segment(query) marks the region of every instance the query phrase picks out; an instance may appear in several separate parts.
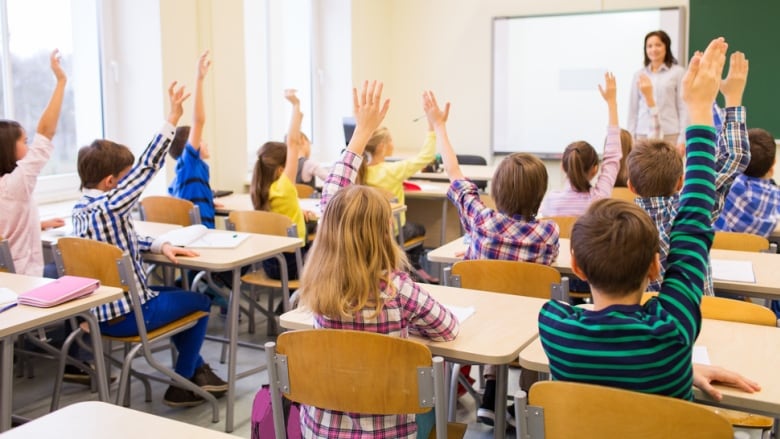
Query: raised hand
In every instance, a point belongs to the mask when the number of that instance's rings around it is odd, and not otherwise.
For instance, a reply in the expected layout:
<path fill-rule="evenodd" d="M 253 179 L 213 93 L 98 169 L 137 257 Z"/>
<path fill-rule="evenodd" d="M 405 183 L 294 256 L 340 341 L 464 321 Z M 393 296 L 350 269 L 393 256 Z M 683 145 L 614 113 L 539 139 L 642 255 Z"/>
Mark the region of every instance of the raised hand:
<path fill-rule="evenodd" d="M 615 79 L 614 74 L 610 72 L 606 72 L 604 76 L 605 80 L 605 86 L 598 85 L 598 88 L 604 100 L 608 102 L 615 101 L 616 99 L 616 83 Z"/>
<path fill-rule="evenodd" d="M 423 93 L 423 108 L 430 126 L 435 127 L 446 124 L 448 118 L 450 107 L 450 103 L 446 102 L 444 110 L 441 110 L 438 104 L 434 94 L 432 91 L 427 91 Z"/>
<path fill-rule="evenodd" d="M 208 56 L 209 54 L 209 50 L 205 50 L 201 55 L 198 60 L 197 67 L 197 80 L 203 80 L 208 72 L 211 65 L 211 61 Z"/>
<path fill-rule="evenodd" d="M 298 107 L 300 106 L 300 102 L 296 94 L 298 90 L 294 89 L 286 89 L 284 90 L 285 98 L 286 100 L 290 102 L 293 106 Z"/>
<path fill-rule="evenodd" d="M 652 82 L 648 76 L 644 74 L 640 74 L 638 82 L 638 87 L 647 104 L 649 108 L 655 107 L 655 103 L 653 90 L 653 86 Z"/>
<path fill-rule="evenodd" d="M 742 103 L 742 98 L 747 79 L 749 67 L 749 63 L 745 56 L 742 52 L 737 51 L 731 54 L 728 74 L 726 78 L 720 81 L 720 92 L 724 95 L 726 106 L 729 107 L 740 106 Z"/>
<path fill-rule="evenodd" d="M 183 113 L 183 102 L 189 98 L 190 94 L 185 92 L 185 87 L 181 86 L 177 87 L 177 82 L 173 81 L 169 87 L 168 90 L 169 101 L 171 106 L 168 118 L 168 122 L 175 126 L 178 122 Z"/>
<path fill-rule="evenodd" d="M 383 83 L 375 81 L 369 82 L 365 81 L 363 86 L 359 95 L 356 89 L 353 88 L 353 110 L 356 121 L 356 127 L 362 127 L 368 129 L 372 132 L 379 127 L 389 108 L 390 101 L 387 99 L 382 102 L 382 97 Z"/>
<path fill-rule="evenodd" d="M 51 69 L 55 76 L 58 82 L 67 80 L 67 76 L 61 65 L 61 58 L 60 53 L 58 49 L 54 49 L 50 55 L 50 65 Z"/>
<path fill-rule="evenodd" d="M 711 107 L 718 93 L 722 72 L 725 62 L 725 54 L 728 46 L 722 36 L 711 41 L 707 48 L 701 55 L 695 54 L 691 60 L 687 71 L 682 81 L 682 97 L 688 106 L 691 124 L 697 125 L 713 125 Z"/>

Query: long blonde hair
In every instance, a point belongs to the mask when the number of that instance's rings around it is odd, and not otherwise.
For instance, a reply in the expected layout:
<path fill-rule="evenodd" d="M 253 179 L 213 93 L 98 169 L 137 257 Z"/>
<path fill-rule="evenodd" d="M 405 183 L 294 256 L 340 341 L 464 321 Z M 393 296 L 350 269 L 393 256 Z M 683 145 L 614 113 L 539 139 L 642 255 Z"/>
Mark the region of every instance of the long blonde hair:
<path fill-rule="evenodd" d="M 379 297 L 380 287 L 385 284 L 385 291 L 390 297 L 396 293 L 391 281 L 393 272 L 408 268 L 408 261 L 394 238 L 391 206 L 385 197 L 376 189 L 357 184 L 340 189 L 327 204 L 317 231 L 317 237 L 307 256 L 307 261 L 301 277 L 301 302 L 315 313 L 334 319 L 353 316 L 365 307 L 372 307 L 377 315 L 382 310 L 384 303 Z"/>

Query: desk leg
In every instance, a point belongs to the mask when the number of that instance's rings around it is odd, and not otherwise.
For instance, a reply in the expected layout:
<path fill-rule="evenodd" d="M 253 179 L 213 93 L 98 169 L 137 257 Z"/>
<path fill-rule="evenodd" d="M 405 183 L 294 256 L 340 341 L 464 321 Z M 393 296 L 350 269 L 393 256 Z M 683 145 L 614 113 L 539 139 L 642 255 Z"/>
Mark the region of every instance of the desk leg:
<path fill-rule="evenodd" d="M 440 243 L 440 247 L 447 243 L 446 235 L 447 229 L 447 221 L 448 199 L 445 197 L 442 202 L 442 209 L 441 226 Z"/>
<path fill-rule="evenodd" d="M 229 299 L 229 307 L 227 319 L 229 339 L 228 374 L 228 386 L 226 406 L 226 419 L 225 432 L 230 433 L 233 431 L 235 391 L 237 376 L 236 369 L 237 365 L 238 324 L 240 299 L 241 277 L 241 268 L 238 267 L 233 270 L 233 285 Z"/>
<path fill-rule="evenodd" d="M 108 380 L 106 367 L 99 325 L 96 319 L 91 312 L 81 313 L 81 317 L 85 319 L 89 326 L 90 330 L 90 338 L 92 343 L 92 347 L 97 378 L 97 388 L 100 401 L 105 402 L 110 402 L 110 396 L 108 386 Z"/>
<path fill-rule="evenodd" d="M 11 427 L 12 407 L 13 362 L 13 337 L 6 337 L 0 340 L 0 344 L 2 344 L 0 355 L 0 413 L 0 432 L 8 431 Z"/>
<path fill-rule="evenodd" d="M 495 421 L 494 432 L 494 438 L 501 439 L 505 439 L 506 427 L 507 403 L 508 371 L 508 365 L 504 364 L 497 366 L 496 383 Z"/>

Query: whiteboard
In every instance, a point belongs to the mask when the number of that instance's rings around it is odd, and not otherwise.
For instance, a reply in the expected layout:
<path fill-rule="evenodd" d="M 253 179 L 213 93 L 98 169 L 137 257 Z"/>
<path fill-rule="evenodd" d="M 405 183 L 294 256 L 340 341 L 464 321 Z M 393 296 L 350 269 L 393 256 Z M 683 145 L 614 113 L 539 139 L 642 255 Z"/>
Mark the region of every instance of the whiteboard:
<path fill-rule="evenodd" d="M 660 29 L 668 33 L 672 41 L 672 52 L 682 66 L 686 63 L 685 16 L 683 7 L 658 9 L 518 17 L 495 17 L 493 24 L 492 151 L 496 153 L 529 152 L 544 158 L 559 158 L 567 144 L 584 139 L 601 152 L 606 134 L 607 106 L 596 87 L 604 82 L 604 73 L 611 70 L 616 76 L 619 120 L 622 127 L 627 123 L 629 96 L 633 74 L 644 65 L 644 37 L 648 32 Z"/>

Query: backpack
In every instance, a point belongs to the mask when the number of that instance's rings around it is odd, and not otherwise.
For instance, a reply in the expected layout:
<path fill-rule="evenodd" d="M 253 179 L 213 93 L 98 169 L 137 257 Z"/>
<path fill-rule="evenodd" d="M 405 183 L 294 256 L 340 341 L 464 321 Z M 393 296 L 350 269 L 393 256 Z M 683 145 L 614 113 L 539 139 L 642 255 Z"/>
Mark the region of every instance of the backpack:
<path fill-rule="evenodd" d="M 255 396 L 252 407 L 251 424 L 251 439 L 271 439 L 275 437 L 270 389 L 269 385 L 263 385 Z M 300 424 L 300 409 L 298 404 L 290 401 L 283 396 L 284 416 L 286 423 L 287 439 L 300 439 L 302 435 Z"/>

